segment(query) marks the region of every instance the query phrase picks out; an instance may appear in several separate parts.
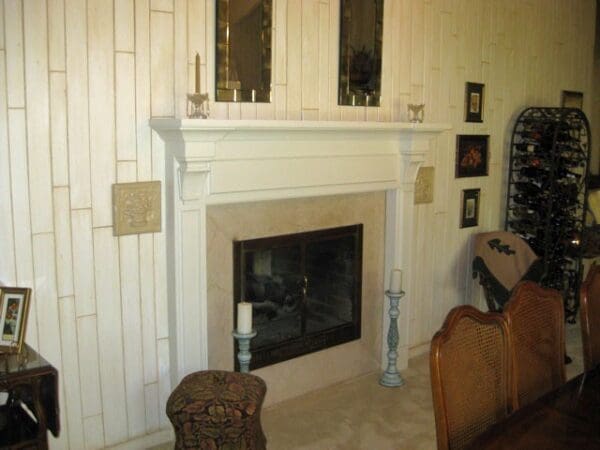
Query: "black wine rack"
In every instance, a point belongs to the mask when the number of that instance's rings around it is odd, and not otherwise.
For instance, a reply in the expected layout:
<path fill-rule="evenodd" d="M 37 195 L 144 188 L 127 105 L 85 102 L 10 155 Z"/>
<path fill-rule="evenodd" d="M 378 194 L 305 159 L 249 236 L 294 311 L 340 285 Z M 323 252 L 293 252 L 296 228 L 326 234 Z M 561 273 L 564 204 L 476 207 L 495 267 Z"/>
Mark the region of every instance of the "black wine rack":
<path fill-rule="evenodd" d="M 579 303 L 579 288 L 582 278 L 582 235 L 587 204 L 586 188 L 591 140 L 588 120 L 580 109 L 533 107 L 524 110 L 517 118 L 511 140 L 505 229 L 512 231 L 526 240 L 537 255 L 543 260 L 544 274 L 540 284 L 561 291 L 564 301 L 566 318 L 571 322 L 575 321 Z"/>

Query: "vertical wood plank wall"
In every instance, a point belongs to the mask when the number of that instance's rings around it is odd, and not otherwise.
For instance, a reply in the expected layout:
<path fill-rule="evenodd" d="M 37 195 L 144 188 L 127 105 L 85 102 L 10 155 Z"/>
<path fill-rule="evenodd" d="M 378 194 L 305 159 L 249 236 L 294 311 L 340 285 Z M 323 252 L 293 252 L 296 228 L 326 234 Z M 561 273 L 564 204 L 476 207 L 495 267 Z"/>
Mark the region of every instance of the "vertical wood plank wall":
<path fill-rule="evenodd" d="M 185 92 L 192 90 L 195 52 L 202 56 L 202 88 L 214 93 L 214 0 L 0 0 L 0 280 L 8 285 L 33 286 L 35 291 L 26 341 L 60 369 L 63 432 L 51 448 L 92 449 L 108 446 L 150 433 L 168 425 L 163 410 L 170 390 L 165 245 L 164 233 L 116 238 L 111 234 L 111 183 L 163 179 L 163 145 L 148 127 L 148 118 L 185 115 Z M 410 345 L 426 344 L 452 306 L 466 301 L 479 302 L 479 290 L 470 278 L 470 235 L 501 226 L 506 183 L 507 145 L 512 118 L 526 105 L 559 105 L 561 89 L 584 91 L 586 112 L 591 113 L 595 0 L 385 0 L 382 107 L 369 109 L 338 106 L 336 102 L 339 30 L 339 0 L 274 0 L 273 102 L 269 104 L 211 104 L 214 118 L 406 121 L 406 103 L 426 103 L 425 121 L 452 123 L 453 131 L 440 138 L 428 164 L 435 165 L 435 203 L 416 207 L 414 250 L 418 270 L 413 285 L 414 308 L 410 312 Z M 456 133 L 491 134 L 490 173 L 486 178 L 454 179 L 454 149 Z M 465 81 L 486 83 L 485 123 L 463 123 Z M 459 230 L 460 190 L 474 187 L 482 188 L 480 227 Z"/>

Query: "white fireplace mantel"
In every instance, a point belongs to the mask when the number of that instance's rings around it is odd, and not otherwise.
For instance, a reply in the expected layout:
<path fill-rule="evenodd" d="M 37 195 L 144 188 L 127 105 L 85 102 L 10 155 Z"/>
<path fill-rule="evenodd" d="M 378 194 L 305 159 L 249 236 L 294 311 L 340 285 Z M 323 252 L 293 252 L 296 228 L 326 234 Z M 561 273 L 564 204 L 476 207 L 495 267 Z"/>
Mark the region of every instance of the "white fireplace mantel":
<path fill-rule="evenodd" d="M 171 339 L 172 373 L 174 383 L 190 371 L 207 369 L 206 205 L 380 191 L 386 191 L 386 279 L 392 267 L 400 267 L 405 273 L 404 289 L 407 293 L 402 302 L 399 323 L 400 331 L 399 366 L 406 367 L 408 357 L 408 315 L 411 299 L 411 266 L 410 243 L 412 239 L 413 195 L 417 170 L 433 147 L 432 141 L 441 133 L 452 128 L 446 124 L 378 122 L 212 120 L 157 118 L 150 121 L 151 126 L 165 141 L 167 254 L 168 258 L 169 326 Z M 388 320 L 383 310 L 385 336 Z"/>

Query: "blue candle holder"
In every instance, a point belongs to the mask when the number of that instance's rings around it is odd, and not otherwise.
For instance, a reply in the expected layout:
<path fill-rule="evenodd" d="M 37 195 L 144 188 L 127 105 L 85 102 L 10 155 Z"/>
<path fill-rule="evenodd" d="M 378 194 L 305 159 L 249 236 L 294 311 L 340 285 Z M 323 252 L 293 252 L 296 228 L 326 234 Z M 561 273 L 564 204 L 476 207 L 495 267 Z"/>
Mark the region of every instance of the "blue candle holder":
<path fill-rule="evenodd" d="M 399 342 L 399 336 L 397 320 L 399 315 L 399 300 L 405 295 L 404 291 L 396 292 L 392 292 L 386 289 L 385 294 L 390 298 L 390 307 L 389 311 L 390 321 L 387 339 L 388 347 L 388 365 L 385 371 L 381 377 L 379 383 L 384 386 L 389 387 L 398 387 L 404 385 L 404 381 L 400 375 L 397 368 L 397 358 L 398 356 L 397 349 Z"/>
<path fill-rule="evenodd" d="M 239 351 L 237 357 L 239 362 L 240 372 L 245 373 L 249 373 L 249 366 L 251 358 L 251 353 L 249 349 L 250 345 L 250 340 L 256 336 L 257 332 L 253 329 L 251 333 L 245 334 L 241 334 L 234 330 L 232 334 L 238 342 Z"/>

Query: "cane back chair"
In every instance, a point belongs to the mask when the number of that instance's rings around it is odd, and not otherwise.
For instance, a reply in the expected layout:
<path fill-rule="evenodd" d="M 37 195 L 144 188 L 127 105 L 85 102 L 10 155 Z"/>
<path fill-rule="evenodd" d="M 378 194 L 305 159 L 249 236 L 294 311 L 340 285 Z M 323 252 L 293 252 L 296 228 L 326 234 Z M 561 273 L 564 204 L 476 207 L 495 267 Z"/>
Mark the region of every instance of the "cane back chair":
<path fill-rule="evenodd" d="M 430 358 L 431 379 L 438 447 L 439 450 L 453 450 L 466 448 L 474 439 L 491 425 L 506 417 L 514 408 L 514 385 L 512 381 L 511 342 L 506 321 L 500 313 L 484 313 L 469 305 L 457 307 L 450 311 L 442 327 L 432 339 Z"/>
<path fill-rule="evenodd" d="M 580 306 L 581 332 L 583 348 L 584 367 L 586 371 L 591 369 L 600 363 L 600 265 L 592 265 L 580 290 Z"/>
<path fill-rule="evenodd" d="M 564 363 L 565 351 L 564 312 L 562 297 L 558 291 L 542 287 L 532 281 L 524 281 L 515 287 L 510 299 L 505 306 L 504 312 L 512 338 L 513 348 L 513 363 L 517 393 L 517 400 L 519 407 L 523 406 L 565 383 L 566 376 Z"/>

